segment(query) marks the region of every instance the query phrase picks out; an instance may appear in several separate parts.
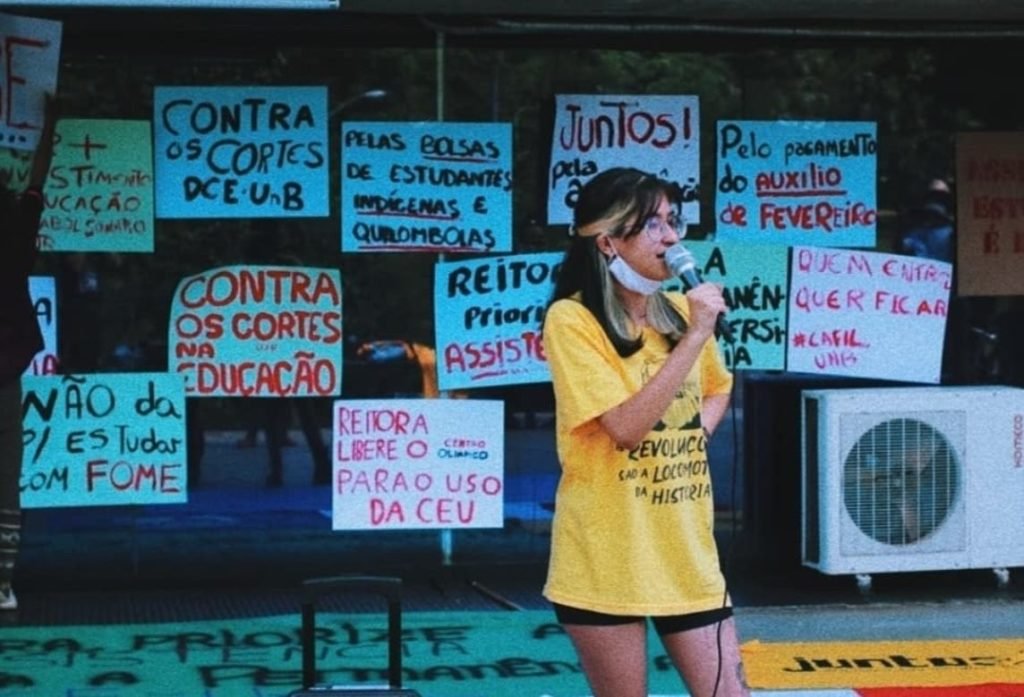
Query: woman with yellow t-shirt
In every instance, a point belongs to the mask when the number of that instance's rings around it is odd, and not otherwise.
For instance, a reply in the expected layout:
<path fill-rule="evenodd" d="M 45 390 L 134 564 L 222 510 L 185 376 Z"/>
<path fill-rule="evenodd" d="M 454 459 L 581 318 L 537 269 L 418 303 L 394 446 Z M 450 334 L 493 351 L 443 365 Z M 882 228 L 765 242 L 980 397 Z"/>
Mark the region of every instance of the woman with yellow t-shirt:
<path fill-rule="evenodd" d="M 556 497 L 548 578 L 543 591 L 572 640 L 594 697 L 647 697 L 646 618 L 650 617 L 672 662 L 694 697 L 735 697 L 749 694 L 743 679 L 736 630 L 713 535 L 713 504 L 706 443 L 726 412 L 733 383 L 713 338 L 718 315 L 727 310 L 720 287 L 705 282 L 685 294 L 661 291 L 661 284 L 671 276 L 663 256 L 685 233 L 677 186 L 635 169 L 613 168 L 596 175 L 579 191 L 571 240 L 544 323 L 544 344 L 555 392 L 557 449 L 562 471 Z"/>

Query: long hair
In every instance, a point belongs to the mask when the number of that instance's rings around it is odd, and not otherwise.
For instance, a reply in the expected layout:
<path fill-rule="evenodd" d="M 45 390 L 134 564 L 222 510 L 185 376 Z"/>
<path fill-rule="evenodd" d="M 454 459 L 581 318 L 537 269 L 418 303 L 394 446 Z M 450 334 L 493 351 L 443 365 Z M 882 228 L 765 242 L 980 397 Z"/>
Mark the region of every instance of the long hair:
<path fill-rule="evenodd" d="M 619 167 L 603 171 L 587 182 L 580 190 L 574 213 L 574 235 L 561 266 L 551 302 L 580 294 L 582 303 L 595 317 L 620 356 L 627 357 L 637 352 L 643 346 L 642 333 L 632 333 L 627 314 L 615 291 L 607 260 L 595 244 L 598 234 L 603 233 L 613 238 L 627 239 L 641 232 L 646 221 L 656 213 L 663 197 L 678 207 L 681 201 L 680 189 L 672 183 L 636 169 Z M 661 292 L 647 297 L 647 323 L 674 345 L 686 330 L 686 321 Z"/>

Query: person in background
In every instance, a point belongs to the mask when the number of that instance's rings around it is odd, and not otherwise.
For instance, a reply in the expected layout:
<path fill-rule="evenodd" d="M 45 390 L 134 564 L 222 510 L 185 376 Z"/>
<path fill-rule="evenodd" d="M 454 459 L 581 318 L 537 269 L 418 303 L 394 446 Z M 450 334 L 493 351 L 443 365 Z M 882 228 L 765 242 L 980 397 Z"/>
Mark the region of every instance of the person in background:
<path fill-rule="evenodd" d="M 288 434 L 287 427 L 294 409 L 308 448 L 313 467 L 311 484 L 316 485 L 330 484 L 331 469 L 330 454 L 321 434 L 317 416 L 317 406 L 322 407 L 328 406 L 319 398 L 307 397 L 287 398 L 279 397 L 261 400 L 265 409 L 264 429 L 269 457 L 270 470 L 266 482 L 268 487 L 276 488 L 284 485 L 283 448 L 295 444 Z"/>
<path fill-rule="evenodd" d="M 544 593 L 572 641 L 594 697 L 647 697 L 647 617 L 651 620 L 677 672 L 695 697 L 735 697 L 749 694 L 743 679 L 737 632 L 713 534 L 713 500 L 707 459 L 709 439 L 725 414 L 733 386 L 714 337 L 716 319 L 727 308 L 719 285 L 703 283 L 685 294 L 661 292 L 661 284 L 671 276 L 663 257 L 686 233 L 679 215 L 681 197 L 675 185 L 633 168 L 611 168 L 596 175 L 580 189 L 570 241 L 542 332 L 554 388 L 557 452 L 562 470 L 555 501 L 549 568 Z"/>
<path fill-rule="evenodd" d="M 924 196 L 919 205 L 913 207 L 905 215 L 904 232 L 900 240 L 900 252 L 909 255 L 953 263 L 955 256 L 954 220 L 952 213 L 952 195 L 948 185 L 943 179 L 934 179 L 929 184 Z"/>
<path fill-rule="evenodd" d="M 0 611 L 17 609 L 17 601 L 12 584 L 21 531 L 20 481 L 23 457 L 22 410 L 22 376 L 33 358 L 44 346 L 28 287 L 29 278 L 37 253 L 37 239 L 44 203 L 42 191 L 52 160 L 56 108 L 53 96 L 45 96 L 44 117 L 38 144 L 33 154 L 26 189 L 19 194 L 8 188 L 8 182 L 0 180 Z"/>
<path fill-rule="evenodd" d="M 259 426 L 255 424 L 250 424 L 241 438 L 236 441 L 236 447 L 240 449 L 254 448 L 258 441 Z M 276 427 L 282 432 L 281 440 L 283 447 L 292 447 L 297 445 L 288 432 L 288 415 L 284 413 L 283 418 L 271 422 L 268 427 Z"/>
<path fill-rule="evenodd" d="M 420 396 L 427 398 L 438 398 L 440 394 L 436 369 L 436 353 L 432 347 L 419 341 L 402 339 L 379 339 L 362 343 L 357 350 L 356 358 L 368 366 L 373 366 L 378 374 L 376 382 L 371 388 L 375 397 Z"/>
<path fill-rule="evenodd" d="M 331 469 L 330 453 L 322 435 L 318 412 L 330 409 L 330 401 L 314 397 L 268 397 L 252 399 L 256 420 L 247 427 L 246 433 L 236 445 L 245 448 L 256 441 L 257 432 L 261 427 L 265 434 L 269 465 L 266 486 L 277 489 L 285 484 L 283 448 L 296 445 L 289 434 L 293 410 L 304 436 L 312 465 L 311 483 L 316 486 L 330 483 Z M 287 228 L 277 219 L 261 218 L 253 221 L 245 246 L 246 261 L 251 264 L 300 267 L 304 264 L 289 244 Z"/>
<path fill-rule="evenodd" d="M 898 252 L 902 254 L 954 264 L 944 335 L 944 341 L 940 375 L 940 382 L 958 384 L 970 382 L 971 358 L 966 346 L 980 339 L 970 330 L 973 324 L 987 325 L 987 299 L 962 297 L 957 294 L 956 238 L 953 194 L 945 179 L 935 178 L 930 181 L 920 199 L 902 215 Z"/>

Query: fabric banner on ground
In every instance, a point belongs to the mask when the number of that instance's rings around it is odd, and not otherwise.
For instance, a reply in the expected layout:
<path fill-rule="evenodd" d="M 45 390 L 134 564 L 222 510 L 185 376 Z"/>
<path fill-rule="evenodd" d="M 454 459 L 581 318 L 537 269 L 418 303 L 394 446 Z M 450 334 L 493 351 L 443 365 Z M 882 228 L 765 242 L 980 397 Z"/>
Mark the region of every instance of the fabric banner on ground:
<path fill-rule="evenodd" d="M 201 621 L 88 626 L 0 627 L 0 697 L 52 697 L 56 695 L 99 697 L 286 697 L 300 685 L 302 660 L 298 611 L 294 614 Z M 747 644 L 742 647 L 755 697 L 1022 697 L 1021 663 L 1023 640 L 979 641 Z M 425 697 L 584 697 L 591 695 L 569 640 L 548 610 L 518 611 L 407 612 L 403 621 L 403 671 L 405 684 Z M 386 682 L 386 622 L 383 613 L 322 613 L 318 617 L 317 667 L 321 683 L 365 688 Z M 683 697 L 687 694 L 652 630 L 649 634 L 649 694 L 653 697 Z M 922 686 L 928 682 L 939 686 L 927 690 L 895 689 L 896 685 Z M 894 687 L 869 686 L 884 674 Z M 830 682 L 832 686 L 815 685 L 808 675 Z M 985 677 L 997 672 L 1005 676 L 997 681 Z M 956 682 L 973 687 L 953 691 Z"/>
<path fill-rule="evenodd" d="M 57 695 L 100 697 L 285 697 L 300 686 L 302 661 L 298 606 L 294 615 L 208 621 L 90 626 L 0 627 L 0 697 L 53 697 Z M 584 697 L 590 694 L 569 640 L 549 611 L 407 612 L 403 619 L 403 669 L 405 685 L 426 697 Z M 383 613 L 322 613 L 317 616 L 318 637 L 316 659 L 319 683 L 357 687 L 377 686 L 386 683 L 386 621 Z M 652 632 L 648 640 L 651 647 L 650 694 L 665 697 L 681 697 L 686 693 Z"/>
<path fill-rule="evenodd" d="M 1024 697 L 1024 684 L 995 684 L 969 685 L 950 687 L 873 688 L 862 689 L 857 691 L 859 697 Z"/>
<path fill-rule="evenodd" d="M 781 643 L 748 642 L 741 647 L 748 679 L 752 687 L 773 689 L 847 687 L 864 688 L 945 687 L 999 683 L 1024 683 L 1024 639 L 1002 639 L 998 640 L 952 640 L 930 641 Z M 884 695 L 892 697 L 903 692 Z M 883 697 L 873 693 L 871 697 Z"/>

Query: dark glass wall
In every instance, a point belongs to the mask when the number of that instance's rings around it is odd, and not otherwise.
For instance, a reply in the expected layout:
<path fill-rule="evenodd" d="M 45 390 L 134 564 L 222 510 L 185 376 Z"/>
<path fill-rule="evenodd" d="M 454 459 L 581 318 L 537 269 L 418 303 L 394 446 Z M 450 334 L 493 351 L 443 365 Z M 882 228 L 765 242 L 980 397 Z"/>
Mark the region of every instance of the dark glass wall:
<path fill-rule="evenodd" d="M 65 40 L 59 79 L 62 116 L 79 118 L 151 119 L 155 85 L 327 85 L 336 120 L 331 124 L 332 191 L 338 191 L 338 124 L 343 120 L 400 121 L 504 121 L 513 124 L 515 180 L 512 226 L 516 251 L 560 250 L 567 231 L 544 220 L 553 100 L 558 93 L 696 94 L 701 102 L 702 182 L 714 182 L 715 122 L 720 119 L 821 119 L 877 121 L 879 250 L 892 252 L 906 212 L 918 203 L 929 181 L 940 177 L 954 187 L 953 135 L 961 130 L 1017 130 L 1024 116 L 1010 105 L 1005 66 L 1018 64 L 1022 43 L 1016 39 L 940 39 L 813 36 L 796 38 L 601 31 L 496 35 L 477 30 L 445 30 L 411 18 L 362 17 L 355 27 L 290 13 L 251 16 L 193 15 L 174 31 L 177 14 L 97 12 L 64 14 Z M 314 481 L 315 434 L 329 444 L 330 400 L 189 399 L 191 501 L 181 506 L 32 510 L 27 515 L 23 575 L 54 582 L 65 564 L 92 561 L 74 579 L 84 583 L 286 579 L 324 571 L 361 570 L 435 562 L 457 564 L 544 563 L 557 469 L 548 384 L 475 391 L 468 396 L 506 401 L 506 526 L 496 530 L 368 534 L 329 531 L 330 488 Z M 286 258 L 296 264 L 337 267 L 342 272 L 346 345 L 344 397 L 383 397 L 420 394 L 419 367 L 411 360 L 380 361 L 359 348 L 374 340 L 421 340 L 433 320 L 433 254 L 341 254 L 337 199 L 329 217 L 280 220 L 157 220 L 154 254 L 44 253 L 35 272 L 58 278 L 61 365 L 70 373 L 166 370 L 167 321 L 173 289 L 181 277 L 216 266 Z M 716 448 L 716 505 L 731 525 L 742 527 L 741 500 L 759 495 L 732 487 L 743 468 L 777 466 L 741 449 L 742 403 L 731 422 L 736 438 L 722 438 Z M 987 379 L 972 362 L 975 339 L 969 325 L 988 326 L 1017 307 L 1018 298 L 978 299 L 952 339 L 965 353 L 957 378 L 965 383 Z M 713 220 L 714 193 L 706 183 L 700 197 L 705 222 Z M 387 90 L 385 99 L 358 98 L 369 90 Z M 705 223 L 691 233 L 698 239 L 712 231 Z M 282 472 L 276 479 L 272 459 L 280 456 Z"/>

